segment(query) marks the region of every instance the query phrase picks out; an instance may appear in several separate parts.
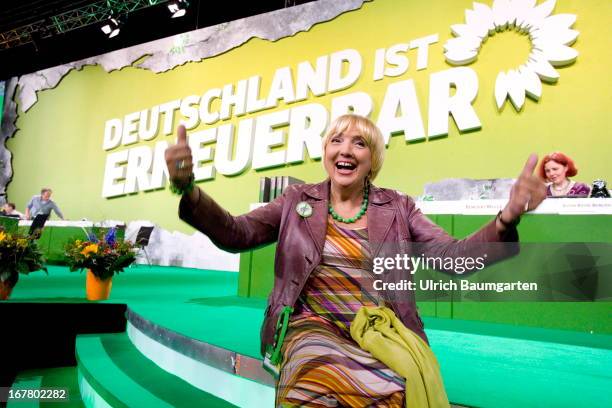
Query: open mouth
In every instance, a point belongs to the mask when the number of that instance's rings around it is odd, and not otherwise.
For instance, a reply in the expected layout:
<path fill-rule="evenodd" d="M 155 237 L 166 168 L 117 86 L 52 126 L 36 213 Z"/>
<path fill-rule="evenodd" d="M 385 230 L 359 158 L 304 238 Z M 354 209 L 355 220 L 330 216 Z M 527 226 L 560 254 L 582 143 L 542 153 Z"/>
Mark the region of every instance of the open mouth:
<path fill-rule="evenodd" d="M 338 161 L 340 162 L 336 162 L 336 167 L 338 170 L 345 171 L 349 171 L 347 172 L 353 171 L 356 167 L 357 166 L 353 163 L 344 161 Z"/>

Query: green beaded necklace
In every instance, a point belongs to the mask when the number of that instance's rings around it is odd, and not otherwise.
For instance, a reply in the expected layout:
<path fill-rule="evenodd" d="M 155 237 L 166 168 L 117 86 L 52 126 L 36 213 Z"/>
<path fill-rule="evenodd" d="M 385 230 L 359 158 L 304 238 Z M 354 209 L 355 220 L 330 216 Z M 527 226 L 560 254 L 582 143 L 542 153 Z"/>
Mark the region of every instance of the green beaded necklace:
<path fill-rule="evenodd" d="M 363 196 L 363 200 L 358 213 L 354 217 L 348 218 L 344 218 L 337 214 L 333 208 L 330 199 L 328 211 L 331 216 L 335 220 L 348 224 L 353 223 L 360 219 L 366 213 L 368 204 L 369 189 L 369 185 L 366 185 Z"/>

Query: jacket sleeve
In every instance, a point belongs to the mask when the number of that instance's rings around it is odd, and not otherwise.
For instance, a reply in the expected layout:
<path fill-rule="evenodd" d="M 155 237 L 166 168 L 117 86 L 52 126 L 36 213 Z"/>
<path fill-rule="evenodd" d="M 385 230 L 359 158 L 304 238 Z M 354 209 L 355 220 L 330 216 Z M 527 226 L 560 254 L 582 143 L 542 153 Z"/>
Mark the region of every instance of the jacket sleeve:
<path fill-rule="evenodd" d="M 179 206 L 179 217 L 192 226 L 209 237 L 216 246 L 229 252 L 240 252 L 271 243 L 277 240 L 280 227 L 283 206 L 285 201 L 285 195 L 279 197 L 271 203 L 240 216 L 233 216 L 219 205 L 208 195 L 196 186 L 197 198 L 193 201 L 186 195 L 182 196 Z"/>
<path fill-rule="evenodd" d="M 457 258 L 462 257 L 481 257 L 486 254 L 486 264 L 490 264 L 517 254 L 519 250 L 518 242 L 519 238 L 516 227 L 510 227 L 502 233 L 497 232 L 495 218 L 466 238 L 459 240 L 451 236 L 428 218 L 418 209 L 411 198 L 405 197 L 405 208 L 407 212 L 408 226 L 413 241 L 420 242 L 419 246 L 428 256 Z"/>

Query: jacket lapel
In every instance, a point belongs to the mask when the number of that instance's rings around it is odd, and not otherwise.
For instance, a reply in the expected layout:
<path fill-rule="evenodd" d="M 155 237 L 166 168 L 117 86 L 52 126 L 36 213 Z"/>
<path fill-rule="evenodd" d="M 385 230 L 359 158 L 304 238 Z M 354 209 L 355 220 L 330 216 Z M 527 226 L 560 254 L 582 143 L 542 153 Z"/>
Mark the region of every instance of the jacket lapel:
<path fill-rule="evenodd" d="M 312 216 L 305 218 L 306 227 L 320 255 L 322 254 L 327 229 L 329 186 L 329 180 L 324 181 L 324 182 L 316 184 L 305 190 L 303 198 L 310 204 L 313 210 Z"/>
<path fill-rule="evenodd" d="M 372 256 L 374 257 L 378 255 L 391 227 L 396 215 L 396 211 L 389 203 L 394 199 L 390 194 L 377 187 L 371 185 L 370 190 L 370 199 L 367 212 L 368 219 L 367 223 L 369 240 L 372 246 Z M 303 198 L 312 206 L 313 210 L 312 216 L 305 218 L 306 223 L 306 227 L 320 254 L 322 254 L 327 229 L 328 215 L 329 179 L 326 181 L 316 184 L 305 190 Z"/>
<path fill-rule="evenodd" d="M 384 191 L 372 185 L 370 186 L 370 200 L 367 211 L 367 217 L 368 237 L 372 250 L 372 257 L 376 257 L 379 253 L 395 218 L 396 212 L 392 205 L 388 203 L 392 201 L 392 197 Z"/>

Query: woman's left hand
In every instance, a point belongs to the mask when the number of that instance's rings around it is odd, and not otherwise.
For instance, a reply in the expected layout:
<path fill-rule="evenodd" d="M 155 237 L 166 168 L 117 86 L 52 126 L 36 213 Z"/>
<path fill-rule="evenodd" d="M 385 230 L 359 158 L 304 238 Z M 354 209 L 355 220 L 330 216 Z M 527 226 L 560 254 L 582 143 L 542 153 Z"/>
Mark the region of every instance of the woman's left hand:
<path fill-rule="evenodd" d="M 538 161 L 538 156 L 535 154 L 531 154 L 517 180 L 512 187 L 509 201 L 502 211 L 501 216 L 503 223 L 510 223 L 517 219 L 524 213 L 532 210 L 538 207 L 541 202 L 546 198 L 546 186 L 543 181 L 533 174 Z"/>

